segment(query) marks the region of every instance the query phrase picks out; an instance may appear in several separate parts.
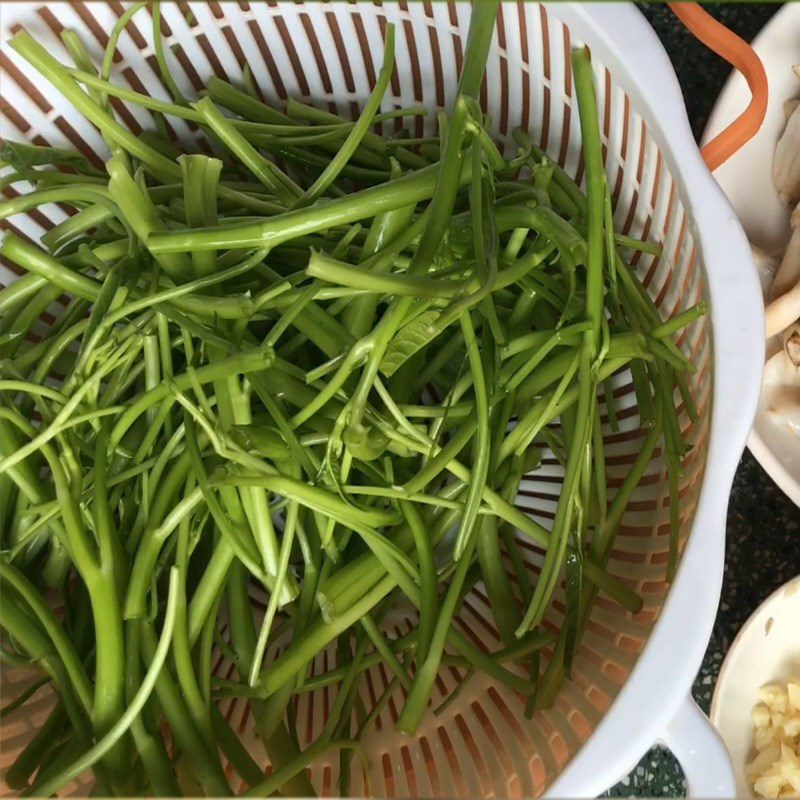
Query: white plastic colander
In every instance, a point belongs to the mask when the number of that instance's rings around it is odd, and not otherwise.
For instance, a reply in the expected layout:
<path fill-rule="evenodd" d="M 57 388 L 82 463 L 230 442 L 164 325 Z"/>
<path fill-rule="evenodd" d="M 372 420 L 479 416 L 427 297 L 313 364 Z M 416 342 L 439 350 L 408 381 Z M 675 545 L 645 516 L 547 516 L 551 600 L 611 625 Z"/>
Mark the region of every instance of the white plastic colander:
<path fill-rule="evenodd" d="M 680 486 L 683 547 L 680 569 L 671 589 L 664 582 L 668 545 L 668 493 L 665 466 L 657 457 L 638 488 L 619 533 L 608 569 L 644 597 L 644 610 L 635 616 L 600 596 L 568 682 L 552 708 L 525 719 L 522 698 L 477 676 L 441 715 L 428 714 L 415 739 L 394 732 L 398 703 L 388 702 L 365 744 L 376 796 L 535 796 L 547 790 L 558 796 L 594 796 L 624 774 L 654 741 L 663 740 L 681 760 L 694 794 L 721 796 L 734 791 L 726 752 L 688 694 L 711 631 L 721 586 L 727 496 L 756 406 L 763 352 L 761 299 L 743 232 L 694 145 L 675 75 L 655 34 L 632 4 L 502 4 L 482 98 L 502 141 L 520 124 L 571 174 L 582 180 L 580 134 L 569 60 L 570 48 L 585 43 L 592 50 L 607 173 L 614 198 L 616 224 L 622 231 L 663 244 L 662 257 L 634 257 L 633 262 L 665 317 L 706 297 L 712 313 L 683 333 L 680 344 L 698 368 L 690 382 L 702 420 L 693 426 L 685 414 L 680 418 L 694 444 Z M 341 114 L 357 113 L 376 80 L 386 22 L 397 24 L 397 67 L 385 105 L 447 108 L 454 96 L 471 11 L 466 3 L 263 3 L 176 3 L 163 6 L 163 27 L 177 84 L 192 97 L 213 73 L 237 83 L 247 62 L 264 96 L 278 105 L 288 97 L 308 98 Z M 100 136 L 4 43 L 22 26 L 67 64 L 70 60 L 58 37 L 63 27 L 76 29 L 98 63 L 123 3 L 110 2 L 5 2 L 0 10 L 1 61 L 0 120 L 2 137 L 76 148 L 99 164 L 106 155 Z M 135 16 L 120 40 L 112 79 L 167 100 L 153 54 L 151 19 L 146 9 Z M 629 375 L 615 382 L 622 431 L 605 436 L 610 484 L 617 487 L 637 454 L 641 438 Z M 516 503 L 547 525 L 552 518 L 562 477 L 553 458 L 525 484 Z M 41 692 L 27 717 L 3 723 L 0 769 L 8 765 L 45 717 L 53 699 Z M 501 646 L 480 586 L 468 598 L 457 624 L 480 646 L 491 649 Z M 304 695 L 296 708 L 301 745 L 319 735 L 334 689 Z M 58 207 L 43 207 L 12 220 L 8 227 L 35 239 L 65 216 Z M 332 754 L 311 766 L 312 782 L 322 795 L 335 791 L 338 759 Z M 376 667 L 367 674 L 362 696 L 368 710 L 390 680 L 385 670 Z M 120 119 L 136 133 L 152 124 L 147 111 L 113 102 Z M 435 706 L 464 679 L 462 671 L 443 667 L 432 699 Z M 244 700 L 221 706 L 248 742 L 249 716 Z M 186 148 L 198 147 L 198 131 L 175 119 L 171 127 Z M 20 689 L 19 674 L 7 668 L 2 675 L 2 696 L 14 697 Z M 353 769 L 351 795 L 366 792 L 360 770 Z M 318 659 L 317 671 L 336 664 L 333 650 Z M 387 624 L 401 634 L 408 622 L 400 613 Z M 525 542 L 533 573 L 542 553 Z M 12 269 L 0 265 L 0 285 L 15 280 Z M 546 622 L 555 630 L 560 622 L 558 603 Z M 233 667 L 220 657 L 215 667 L 223 676 Z M 267 766 L 266 757 L 252 739 L 253 753 Z"/>

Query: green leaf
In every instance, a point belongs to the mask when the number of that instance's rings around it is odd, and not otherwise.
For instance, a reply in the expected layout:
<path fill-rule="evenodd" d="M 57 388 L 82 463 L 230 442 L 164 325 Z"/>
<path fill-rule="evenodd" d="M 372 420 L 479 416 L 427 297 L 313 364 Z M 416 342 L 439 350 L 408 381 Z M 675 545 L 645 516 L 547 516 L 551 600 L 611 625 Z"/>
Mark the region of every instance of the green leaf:
<path fill-rule="evenodd" d="M 262 424 L 241 424 L 231 426 L 227 432 L 234 442 L 248 452 L 276 462 L 284 462 L 290 457 L 291 453 L 289 448 L 279 430 L 275 427 Z"/>
<path fill-rule="evenodd" d="M 379 368 L 381 373 L 389 377 L 409 358 L 430 342 L 437 333 L 436 323 L 440 316 L 440 310 L 430 309 L 415 318 L 400 329 L 387 348 Z"/>
<path fill-rule="evenodd" d="M 29 175 L 34 171 L 32 167 L 45 166 L 68 167 L 85 174 L 99 175 L 103 174 L 92 167 L 86 158 L 78 153 L 54 147 L 32 145 L 5 139 L 0 145 L 0 161 L 25 175 Z"/>

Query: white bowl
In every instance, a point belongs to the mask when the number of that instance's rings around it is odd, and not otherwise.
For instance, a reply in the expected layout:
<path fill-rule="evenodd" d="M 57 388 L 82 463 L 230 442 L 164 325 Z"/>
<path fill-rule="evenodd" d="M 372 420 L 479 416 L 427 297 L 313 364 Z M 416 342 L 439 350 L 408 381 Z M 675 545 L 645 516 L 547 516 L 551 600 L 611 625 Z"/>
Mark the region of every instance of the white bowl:
<path fill-rule="evenodd" d="M 753 758 L 753 726 L 750 713 L 757 702 L 757 690 L 767 684 L 784 682 L 800 673 L 800 574 L 772 594 L 754 613 L 740 631 L 732 645 L 723 664 L 713 697 L 710 716 L 726 744 L 733 763 L 738 797 L 752 796 L 752 788 L 745 778 L 745 767 Z"/>
<path fill-rule="evenodd" d="M 770 254 L 781 254 L 790 236 L 789 211 L 780 201 L 772 180 L 772 164 L 774 149 L 785 123 L 783 105 L 786 100 L 800 96 L 800 81 L 792 71 L 792 65 L 800 63 L 800 3 L 787 3 L 762 30 L 752 45 L 764 64 L 769 85 L 769 100 L 765 121 L 757 135 L 713 174 L 731 202 L 751 242 Z M 800 437 L 793 435 L 787 428 L 776 423 L 768 413 L 762 397 L 748 442 L 749 449 L 772 479 L 800 507 Z M 734 72 L 719 97 L 709 120 L 703 139 L 707 141 L 725 127 L 749 102 L 749 90 L 741 74 Z M 777 343 L 770 343 L 768 356 L 777 350 Z"/>

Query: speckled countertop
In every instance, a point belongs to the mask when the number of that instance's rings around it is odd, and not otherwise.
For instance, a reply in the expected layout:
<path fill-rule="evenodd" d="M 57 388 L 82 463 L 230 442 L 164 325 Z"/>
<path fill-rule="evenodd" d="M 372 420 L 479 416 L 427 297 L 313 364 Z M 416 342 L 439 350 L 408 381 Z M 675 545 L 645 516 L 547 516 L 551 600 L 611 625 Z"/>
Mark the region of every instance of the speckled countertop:
<path fill-rule="evenodd" d="M 720 607 L 711 640 L 693 690 L 695 698 L 707 712 L 716 678 L 727 649 L 741 626 L 753 611 L 771 592 L 800 571 L 800 511 L 773 483 L 747 451 L 736 474 L 728 513 L 726 566 Z M 694 134 L 699 138 L 715 101 L 730 71 L 728 65 L 705 48 L 686 32 L 666 6 L 641 4 L 640 8 L 656 30 L 672 61 L 681 84 Z M 629 776 L 608 792 L 610 796 L 670 797 L 684 795 L 685 787 L 682 771 L 668 752 L 657 748 L 650 751 Z M 714 16 L 747 40 L 752 39 L 780 6 L 776 3 L 762 4 L 725 3 L 705 5 Z"/>

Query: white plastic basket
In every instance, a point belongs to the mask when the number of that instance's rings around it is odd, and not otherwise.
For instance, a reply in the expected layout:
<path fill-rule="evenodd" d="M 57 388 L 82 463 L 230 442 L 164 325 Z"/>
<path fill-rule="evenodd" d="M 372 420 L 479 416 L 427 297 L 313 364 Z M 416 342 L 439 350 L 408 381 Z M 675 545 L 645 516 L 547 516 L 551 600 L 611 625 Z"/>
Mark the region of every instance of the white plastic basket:
<path fill-rule="evenodd" d="M 559 796 L 594 796 L 615 781 L 659 738 L 665 741 L 681 760 L 695 794 L 720 796 L 733 791 L 726 754 L 688 694 L 711 630 L 721 585 L 727 495 L 757 400 L 763 344 L 760 296 L 744 234 L 694 146 L 674 72 L 653 32 L 633 5 L 546 4 L 503 4 L 489 61 L 483 100 L 501 140 L 520 124 L 571 174 L 581 178 L 580 134 L 569 60 L 570 48 L 583 42 L 592 49 L 607 173 L 614 196 L 616 225 L 624 232 L 663 243 L 663 256 L 634 258 L 635 266 L 665 317 L 706 297 L 712 314 L 687 330 L 680 344 L 698 368 L 691 385 L 702 419 L 693 427 L 685 414 L 680 419 L 694 445 L 681 480 L 683 553 L 679 572 L 671 589 L 664 582 L 668 545 L 668 491 L 664 465 L 656 458 L 638 489 L 618 535 L 609 570 L 642 594 L 645 609 L 635 617 L 602 596 L 596 605 L 569 682 L 552 708 L 525 719 L 520 697 L 477 676 L 441 716 L 428 715 L 415 739 L 395 733 L 396 703 L 389 701 L 365 745 L 372 767 L 375 796 L 533 796 L 548 790 Z M 238 82 L 248 62 L 264 96 L 279 104 L 288 96 L 310 99 L 346 115 L 357 111 L 373 85 L 382 54 L 382 32 L 387 21 L 397 24 L 397 68 L 386 104 L 446 108 L 453 98 L 469 20 L 469 5 L 436 3 L 240 3 L 165 3 L 163 25 L 177 82 L 190 97 L 212 73 Z M 63 26 L 76 29 L 97 60 L 123 7 L 120 2 L 24 2 L 2 5 L 1 136 L 77 148 L 99 163 L 106 156 L 99 134 L 4 44 L 22 26 L 65 62 L 69 60 L 57 36 Z M 155 64 L 148 10 L 136 15 L 120 39 L 113 79 L 168 100 Z M 623 375 L 616 384 L 622 431 L 605 437 L 612 487 L 624 476 L 641 442 L 630 381 Z M 553 516 L 561 474 L 554 460 L 524 484 L 517 503 L 546 524 Z M 475 641 L 491 649 L 500 646 L 481 587 L 471 594 L 457 623 Z M 3 725 L 0 768 L 7 766 L 42 721 L 53 699 L 43 695 L 27 718 Z M 319 733 L 332 697 L 326 690 L 304 696 L 296 710 L 302 743 Z M 11 221 L 11 228 L 35 239 L 65 216 L 57 207 L 44 207 Z M 336 790 L 336 757 L 321 758 L 311 769 L 313 784 L 324 795 Z M 375 667 L 363 686 L 368 709 L 390 680 L 385 671 Z M 442 668 L 433 699 L 435 706 L 464 678 L 456 669 Z M 122 121 L 135 131 L 148 125 L 148 111 L 114 104 Z M 245 702 L 222 706 L 246 737 L 249 724 Z M 198 132 L 179 120 L 170 123 L 185 147 L 196 147 Z M 3 670 L 2 694 L 13 698 L 19 688 L 14 670 Z M 356 768 L 350 794 L 359 795 L 366 789 Z M 534 572 L 542 554 L 525 543 Z M 316 669 L 330 668 L 336 654 L 319 657 Z M 10 283 L 15 274 L 0 265 L 0 283 Z M 557 607 L 546 622 L 555 630 L 561 622 Z M 393 629 L 401 633 L 406 621 L 398 616 Z M 267 764 L 253 739 L 253 752 Z"/>

